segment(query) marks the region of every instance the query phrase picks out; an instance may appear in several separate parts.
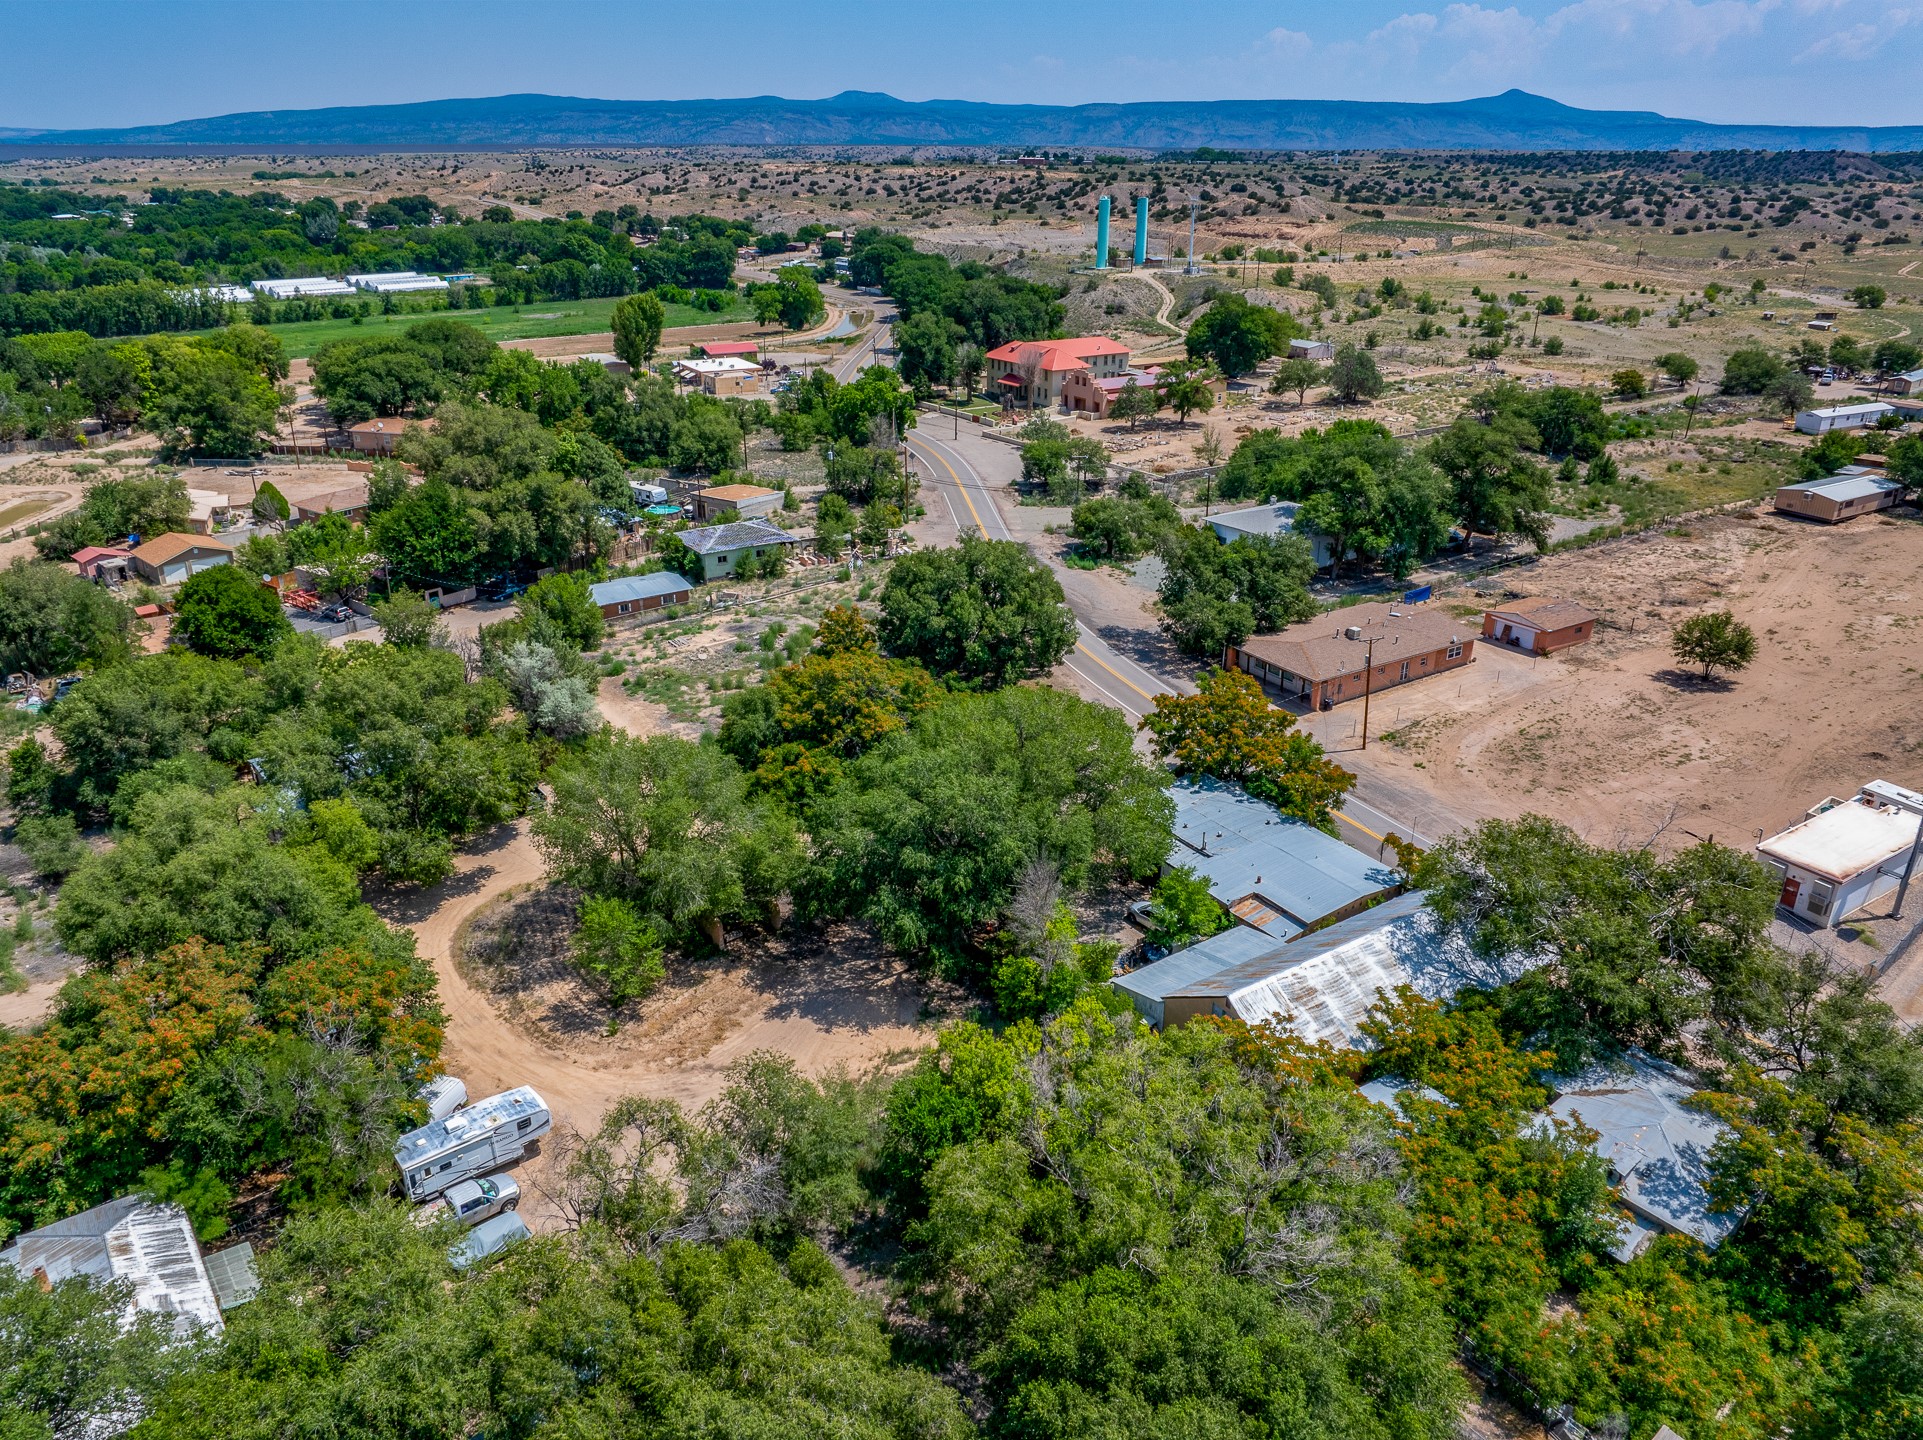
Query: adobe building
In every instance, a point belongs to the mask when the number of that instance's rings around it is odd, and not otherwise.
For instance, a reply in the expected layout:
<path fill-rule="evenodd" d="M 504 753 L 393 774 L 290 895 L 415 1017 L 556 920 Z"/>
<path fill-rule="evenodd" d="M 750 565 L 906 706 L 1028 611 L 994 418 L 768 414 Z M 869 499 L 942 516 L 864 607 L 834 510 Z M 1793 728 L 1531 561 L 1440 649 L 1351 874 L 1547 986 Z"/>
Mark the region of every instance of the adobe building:
<path fill-rule="evenodd" d="M 1226 647 L 1224 665 L 1245 671 L 1289 701 L 1314 709 L 1324 709 L 1398 686 L 1466 666 L 1474 661 L 1475 636 L 1445 609 L 1400 603 L 1365 603 L 1331 612 L 1272 634 L 1252 637 L 1240 646 Z"/>
<path fill-rule="evenodd" d="M 1482 637 L 1537 655 L 1546 655 L 1591 640 L 1598 616 L 1572 601 L 1550 596 L 1531 596 L 1489 609 L 1483 614 Z"/>

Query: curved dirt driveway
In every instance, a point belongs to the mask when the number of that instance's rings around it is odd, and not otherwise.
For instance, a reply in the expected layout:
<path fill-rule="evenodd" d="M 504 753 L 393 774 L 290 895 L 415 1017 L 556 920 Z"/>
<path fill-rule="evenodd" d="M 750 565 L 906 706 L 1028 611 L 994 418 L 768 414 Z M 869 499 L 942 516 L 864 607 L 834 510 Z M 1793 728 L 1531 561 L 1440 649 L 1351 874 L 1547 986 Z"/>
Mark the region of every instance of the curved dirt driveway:
<path fill-rule="evenodd" d="M 414 929 L 420 954 L 434 963 L 448 1023 L 442 1059 L 448 1071 L 463 1078 L 472 1097 L 530 1083 L 545 1097 L 558 1120 L 590 1133 L 613 1102 L 636 1092 L 697 1108 L 721 1092 L 727 1067 L 754 1050 L 771 1049 L 792 1056 L 803 1073 L 818 1075 L 840 1065 L 857 1072 L 893 1053 L 928 1045 L 931 1031 L 919 1021 L 920 996 L 905 972 L 881 976 L 772 975 L 746 966 L 717 967 L 702 980 L 676 990 L 665 986 L 658 1003 L 622 1033 L 643 1039 L 638 1048 L 592 1053 L 586 1045 L 571 1050 L 561 1038 L 518 1024 L 495 998 L 471 984 L 454 963 L 454 946 L 466 921 L 513 887 L 540 884 L 545 871 L 524 820 L 500 827 L 457 858 L 455 876 L 389 911 L 389 919 Z"/>

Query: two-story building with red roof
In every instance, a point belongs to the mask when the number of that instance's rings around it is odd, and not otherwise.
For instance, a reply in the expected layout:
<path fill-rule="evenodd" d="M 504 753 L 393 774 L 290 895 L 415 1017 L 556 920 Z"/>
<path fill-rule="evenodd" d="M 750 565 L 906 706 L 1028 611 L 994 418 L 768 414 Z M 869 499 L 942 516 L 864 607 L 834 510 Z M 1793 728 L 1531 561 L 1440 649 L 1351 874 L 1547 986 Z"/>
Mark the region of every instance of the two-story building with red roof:
<path fill-rule="evenodd" d="M 1123 379 L 1129 372 L 1130 349 L 1107 337 L 1097 336 L 1043 341 L 1014 341 L 987 352 L 985 370 L 989 392 L 1030 408 L 1055 407 L 1063 402 L 1064 388 L 1071 376 L 1085 371 L 1092 382 Z"/>

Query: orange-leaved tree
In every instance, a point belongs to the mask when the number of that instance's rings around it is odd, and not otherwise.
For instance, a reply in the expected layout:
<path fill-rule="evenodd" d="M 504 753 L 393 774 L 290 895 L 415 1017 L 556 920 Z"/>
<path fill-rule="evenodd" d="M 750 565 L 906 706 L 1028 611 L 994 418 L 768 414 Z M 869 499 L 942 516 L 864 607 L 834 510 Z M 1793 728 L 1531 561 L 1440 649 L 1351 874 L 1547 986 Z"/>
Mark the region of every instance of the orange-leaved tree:
<path fill-rule="evenodd" d="M 1186 777 L 1213 777 L 1238 784 L 1293 817 L 1332 832 L 1332 813 L 1355 783 L 1355 776 L 1328 760 L 1320 744 L 1299 730 L 1294 716 L 1270 705 L 1257 681 L 1239 670 L 1216 668 L 1201 676 L 1196 696 L 1161 694 L 1139 727 L 1151 733 L 1157 755 Z"/>

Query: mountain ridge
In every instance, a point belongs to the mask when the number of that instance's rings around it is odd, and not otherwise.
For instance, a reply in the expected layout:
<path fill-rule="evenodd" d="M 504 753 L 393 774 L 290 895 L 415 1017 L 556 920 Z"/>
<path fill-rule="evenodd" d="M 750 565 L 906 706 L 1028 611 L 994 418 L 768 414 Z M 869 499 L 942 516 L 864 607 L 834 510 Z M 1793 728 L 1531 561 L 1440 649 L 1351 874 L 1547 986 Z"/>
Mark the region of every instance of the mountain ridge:
<path fill-rule="evenodd" d="M 150 126 L 64 130 L 0 130 L 0 142 L 16 148 L 88 146 L 438 147 L 823 146 L 1109 147 L 1118 149 L 1387 150 L 1846 150 L 1870 153 L 1923 152 L 1923 126 L 1805 126 L 1725 124 L 1665 116 L 1657 112 L 1586 110 L 1515 88 L 1498 95 L 1444 102 L 1313 100 L 1144 101 L 1061 106 L 950 100 L 904 101 L 883 92 L 849 91 L 814 101 L 763 95 L 730 99 L 634 101 L 522 94 L 375 105 L 239 112 Z"/>

